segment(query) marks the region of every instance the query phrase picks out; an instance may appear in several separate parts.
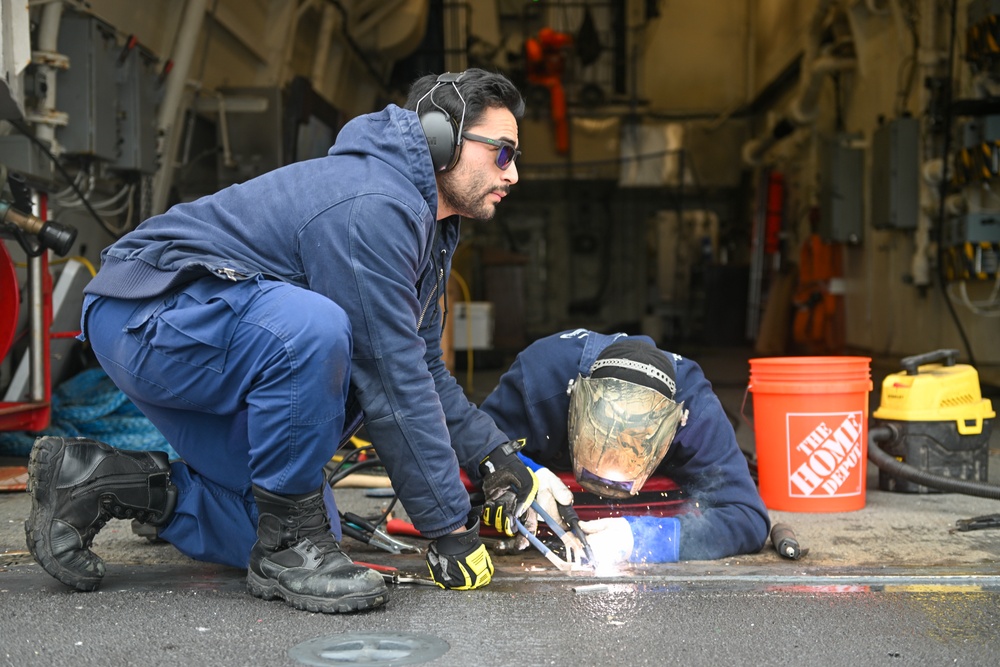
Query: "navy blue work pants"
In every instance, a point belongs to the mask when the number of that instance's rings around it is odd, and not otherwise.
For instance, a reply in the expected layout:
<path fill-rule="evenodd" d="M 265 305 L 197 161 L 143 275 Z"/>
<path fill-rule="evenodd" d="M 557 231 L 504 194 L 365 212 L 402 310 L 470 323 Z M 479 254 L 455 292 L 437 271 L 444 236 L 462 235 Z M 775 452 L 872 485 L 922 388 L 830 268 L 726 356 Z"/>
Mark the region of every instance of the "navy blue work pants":
<path fill-rule="evenodd" d="M 89 297 L 84 312 L 84 331 L 99 361 L 112 380 L 152 422 L 183 459 L 172 463 L 172 478 L 180 493 L 174 516 L 158 534 L 192 558 L 245 568 L 256 537 L 257 511 L 251 488 L 253 484 L 279 495 L 305 494 L 323 487 L 334 535 L 342 537 L 332 491 L 325 482 L 322 467 L 334 456 L 343 430 L 352 345 L 350 323 L 344 310 L 323 295 L 278 281 L 259 279 L 232 282 L 206 276 L 167 295 L 144 300 Z"/>

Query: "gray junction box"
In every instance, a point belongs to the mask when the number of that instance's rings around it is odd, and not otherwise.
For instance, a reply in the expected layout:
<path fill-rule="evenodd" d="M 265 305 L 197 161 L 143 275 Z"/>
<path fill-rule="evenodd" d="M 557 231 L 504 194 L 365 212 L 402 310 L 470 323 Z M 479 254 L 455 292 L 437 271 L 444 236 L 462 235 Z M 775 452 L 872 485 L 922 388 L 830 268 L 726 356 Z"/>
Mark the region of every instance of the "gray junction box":
<path fill-rule="evenodd" d="M 69 69 L 57 72 L 57 101 L 59 109 L 68 115 L 68 125 L 57 129 L 57 140 L 68 154 L 81 154 L 112 162 L 118 157 L 116 60 L 120 52 L 113 28 L 96 18 L 75 13 L 67 13 L 61 21 L 58 44 L 59 52 L 69 58 Z"/>
<path fill-rule="evenodd" d="M 876 129 L 873 138 L 871 213 L 873 227 L 877 229 L 916 229 L 918 220 L 919 194 L 919 166 L 918 161 L 920 121 L 914 118 L 905 117 L 887 122 Z"/>
<path fill-rule="evenodd" d="M 825 241 L 855 244 L 861 243 L 863 227 L 863 199 L 864 151 L 853 145 L 858 135 L 840 134 L 833 138 L 825 140 L 822 145 L 822 167 L 820 179 L 821 214 L 817 232 Z"/>

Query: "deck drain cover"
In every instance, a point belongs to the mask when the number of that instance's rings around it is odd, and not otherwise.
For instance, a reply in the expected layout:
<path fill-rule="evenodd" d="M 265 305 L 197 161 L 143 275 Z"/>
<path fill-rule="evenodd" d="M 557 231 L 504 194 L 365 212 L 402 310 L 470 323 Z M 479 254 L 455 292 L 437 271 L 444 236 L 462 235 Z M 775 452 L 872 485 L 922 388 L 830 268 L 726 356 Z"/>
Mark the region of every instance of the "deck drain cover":
<path fill-rule="evenodd" d="M 443 640 L 429 635 L 403 633 L 351 633 L 311 639 L 292 647 L 288 652 L 289 656 L 302 664 L 321 667 L 356 664 L 391 667 L 424 663 L 444 655 L 451 646 Z"/>

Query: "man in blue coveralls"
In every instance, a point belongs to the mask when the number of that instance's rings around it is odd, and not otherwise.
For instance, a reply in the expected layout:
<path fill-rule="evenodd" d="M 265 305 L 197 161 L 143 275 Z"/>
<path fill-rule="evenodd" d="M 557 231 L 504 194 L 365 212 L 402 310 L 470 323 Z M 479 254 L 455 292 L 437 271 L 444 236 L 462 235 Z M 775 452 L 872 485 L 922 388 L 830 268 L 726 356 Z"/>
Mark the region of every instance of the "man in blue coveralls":
<path fill-rule="evenodd" d="M 193 558 L 247 568 L 248 591 L 263 599 L 280 598 L 293 607 L 332 614 L 384 605 L 389 594 L 380 574 L 355 564 L 341 551 L 338 513 L 322 470 L 342 441 L 364 423 L 409 518 L 431 542 L 426 559 L 434 580 L 443 588 L 474 589 L 490 583 L 493 567 L 459 472 L 463 468 L 486 492 L 483 519 L 509 536 L 535 496 L 537 481 L 491 418 L 469 402 L 442 362 L 440 305 L 458 239 L 460 216 L 487 220 L 517 180 L 518 123 L 525 107 L 519 91 L 502 75 L 471 69 L 460 74 L 426 75 L 412 85 L 405 109 L 393 105 L 347 122 L 326 157 L 292 164 L 151 218 L 102 252 L 102 269 L 86 289 L 82 329 L 106 373 L 163 434 L 183 459 L 169 465 L 163 452 L 125 452 L 88 439 L 45 437 L 36 440 L 28 466 L 32 508 L 26 524 L 27 546 L 46 572 L 78 590 L 95 590 L 105 573 L 104 564 L 89 546 L 109 518 L 134 519 L 157 526 L 158 536 Z"/>
<path fill-rule="evenodd" d="M 671 478 L 689 495 L 692 510 L 676 517 L 628 516 L 580 522 L 599 561 L 662 562 L 715 559 L 761 550 L 768 536 L 770 521 L 730 422 L 699 365 L 690 359 L 657 349 L 651 339 L 645 336 L 605 335 L 581 329 L 543 337 L 521 352 L 481 407 L 510 438 L 526 438 L 520 454 L 539 479 L 538 501 L 555 520 L 559 520 L 558 504 L 573 504 L 573 494 L 552 471 L 572 471 L 583 489 L 618 502 L 636 494 L 653 471 Z"/>

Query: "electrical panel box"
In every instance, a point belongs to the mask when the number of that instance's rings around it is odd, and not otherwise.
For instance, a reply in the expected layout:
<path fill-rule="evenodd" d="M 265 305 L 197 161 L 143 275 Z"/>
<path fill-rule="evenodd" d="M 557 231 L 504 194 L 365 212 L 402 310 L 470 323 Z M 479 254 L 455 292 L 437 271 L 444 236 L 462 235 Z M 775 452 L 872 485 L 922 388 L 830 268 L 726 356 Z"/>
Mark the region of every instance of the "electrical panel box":
<path fill-rule="evenodd" d="M 68 113 L 68 124 L 57 129 L 57 140 L 67 154 L 82 154 L 109 161 L 116 159 L 118 154 L 116 106 L 116 61 L 120 50 L 116 42 L 114 28 L 91 16 L 69 12 L 61 19 L 58 43 L 59 52 L 69 58 L 69 68 L 57 73 L 57 103 L 59 110 Z"/>
<path fill-rule="evenodd" d="M 823 142 L 821 150 L 820 186 L 821 210 L 818 233 L 825 241 L 857 244 L 861 242 L 863 229 L 863 201 L 864 151 L 855 145 L 861 137 L 851 134 L 842 134 Z"/>
<path fill-rule="evenodd" d="M 961 246 L 967 243 L 977 244 L 984 243 L 1000 243 L 1000 212 L 982 212 L 978 213 L 970 213 L 950 219 L 945 226 L 944 246 Z"/>
<path fill-rule="evenodd" d="M 126 50 L 118 60 L 117 75 L 117 93 L 119 149 L 116 161 L 110 166 L 115 169 L 136 171 L 146 174 L 154 174 L 157 167 L 157 111 L 159 87 L 155 58 L 139 45 Z"/>
<path fill-rule="evenodd" d="M 919 146 L 920 120 L 913 118 L 900 118 L 884 124 L 876 129 L 873 138 L 871 213 L 872 224 L 877 229 L 916 229 L 919 211 Z"/>
<path fill-rule="evenodd" d="M 943 238 L 944 248 L 943 266 L 945 275 L 948 280 L 994 280 L 1000 273 L 1000 212 L 980 212 L 967 214 L 949 219 L 945 225 Z"/>

